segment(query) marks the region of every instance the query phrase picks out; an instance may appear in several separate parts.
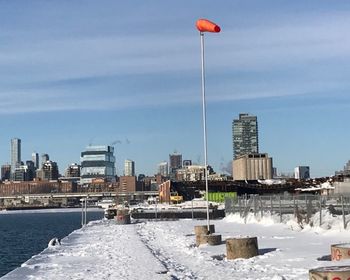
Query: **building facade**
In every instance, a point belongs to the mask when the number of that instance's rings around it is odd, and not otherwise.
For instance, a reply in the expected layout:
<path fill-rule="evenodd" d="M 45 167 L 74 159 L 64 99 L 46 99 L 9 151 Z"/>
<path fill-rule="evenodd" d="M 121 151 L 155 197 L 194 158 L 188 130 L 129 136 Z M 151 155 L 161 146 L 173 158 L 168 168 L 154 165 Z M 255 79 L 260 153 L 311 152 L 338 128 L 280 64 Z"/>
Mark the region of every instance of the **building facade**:
<path fill-rule="evenodd" d="M 243 113 L 245 114 L 239 114 L 239 119 L 234 119 L 232 123 L 232 130 L 233 152 L 233 159 L 236 159 L 241 156 L 247 154 L 259 153 L 258 134 L 258 125 L 257 118 L 258 117 Z"/>
<path fill-rule="evenodd" d="M 1 180 L 3 181 L 12 179 L 11 178 L 11 165 L 9 164 L 5 164 L 1 166 Z"/>
<path fill-rule="evenodd" d="M 39 154 L 35 152 L 33 152 L 32 155 L 32 160 L 34 163 L 34 165 L 35 169 L 39 169 L 40 168 L 39 161 Z"/>
<path fill-rule="evenodd" d="M 161 175 L 165 177 L 167 177 L 169 175 L 168 168 L 168 162 L 165 161 L 160 163 L 159 162 L 158 167 L 157 174 Z"/>
<path fill-rule="evenodd" d="M 135 162 L 131 160 L 127 159 L 126 161 L 125 159 L 124 166 L 124 176 L 135 176 Z"/>
<path fill-rule="evenodd" d="M 180 154 L 174 153 L 169 155 L 169 173 L 174 175 L 178 169 L 182 168 L 182 155 Z"/>
<path fill-rule="evenodd" d="M 125 193 L 131 192 L 135 192 L 136 191 L 137 183 L 136 176 L 120 176 L 119 179 L 119 191 Z"/>
<path fill-rule="evenodd" d="M 65 171 L 65 177 L 68 178 L 75 178 L 80 177 L 80 169 L 81 167 L 77 163 L 73 163 L 69 165 Z"/>
<path fill-rule="evenodd" d="M 107 181 L 114 181 L 116 173 L 115 170 L 115 166 L 114 147 L 106 145 L 102 145 L 100 146 L 90 146 L 86 147 L 85 151 L 81 153 L 81 177 L 80 184 L 86 184 L 91 183 L 93 179 L 103 179 Z"/>
<path fill-rule="evenodd" d="M 49 160 L 42 164 L 42 166 L 40 170 L 39 168 L 36 172 L 36 177 L 42 180 L 45 180 L 49 181 L 54 180 L 58 180 L 59 175 L 59 171 L 57 163 Z"/>
<path fill-rule="evenodd" d="M 13 139 L 11 139 L 11 173 L 14 173 L 16 168 L 17 166 L 18 168 L 21 164 L 21 139 L 15 138 Z"/>
<path fill-rule="evenodd" d="M 177 170 L 177 172 L 176 177 L 177 181 L 200 181 L 205 180 L 205 166 L 195 165 L 188 165 L 190 166 L 185 166 L 182 168 Z"/>
<path fill-rule="evenodd" d="M 49 161 L 49 155 L 45 153 L 43 154 L 41 154 L 41 165 L 42 165 L 48 161 Z"/>
<path fill-rule="evenodd" d="M 308 166 L 296 166 L 294 170 L 294 178 L 298 180 L 302 180 L 309 179 L 310 177 L 310 167 Z"/>
<path fill-rule="evenodd" d="M 268 157 L 268 154 L 261 154 L 258 153 L 254 154 L 247 154 L 239 157 L 233 161 L 233 180 L 258 180 L 273 179 L 273 167 L 272 158 Z"/>

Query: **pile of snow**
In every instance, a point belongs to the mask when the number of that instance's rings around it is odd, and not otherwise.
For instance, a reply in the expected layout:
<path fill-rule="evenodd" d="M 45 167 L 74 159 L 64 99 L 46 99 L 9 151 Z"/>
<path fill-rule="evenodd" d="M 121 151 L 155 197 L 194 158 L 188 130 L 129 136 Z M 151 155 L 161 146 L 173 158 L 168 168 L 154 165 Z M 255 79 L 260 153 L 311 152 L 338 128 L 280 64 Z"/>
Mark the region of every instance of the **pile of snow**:
<path fill-rule="evenodd" d="M 298 231 L 311 231 L 319 233 L 324 233 L 333 231 L 336 232 L 350 231 L 350 227 L 347 227 L 347 223 L 345 223 L 346 227 L 344 230 L 344 223 L 342 215 L 335 215 L 331 214 L 327 209 L 326 211 L 318 212 L 311 216 L 308 223 L 304 220 L 298 222 L 296 217 L 294 217 L 294 214 L 282 214 L 282 220 L 279 214 L 275 214 L 265 213 L 262 217 L 259 215 L 254 215 L 254 213 L 248 213 L 247 217 L 245 218 L 240 217 L 239 213 L 231 214 L 228 215 L 223 219 L 228 222 L 240 223 L 257 224 L 267 226 L 281 223 L 287 225 L 291 230 Z M 345 221 L 350 221 L 350 215 L 345 215 Z"/>

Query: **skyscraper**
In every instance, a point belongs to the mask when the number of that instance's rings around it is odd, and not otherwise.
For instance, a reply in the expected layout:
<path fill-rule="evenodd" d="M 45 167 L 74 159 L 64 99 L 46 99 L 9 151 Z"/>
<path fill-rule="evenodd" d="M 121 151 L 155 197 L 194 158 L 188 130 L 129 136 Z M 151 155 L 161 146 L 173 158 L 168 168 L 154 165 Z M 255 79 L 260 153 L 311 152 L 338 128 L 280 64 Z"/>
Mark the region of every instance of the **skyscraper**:
<path fill-rule="evenodd" d="M 171 174 L 175 174 L 177 169 L 183 168 L 182 167 L 182 155 L 175 152 L 174 154 L 170 154 L 169 157 L 169 173 Z"/>
<path fill-rule="evenodd" d="M 15 169 L 21 165 L 21 139 L 16 138 L 12 138 L 14 139 L 11 139 L 11 173 L 14 173 Z"/>
<path fill-rule="evenodd" d="M 233 151 L 233 158 L 235 159 L 240 156 L 248 154 L 259 153 L 258 138 L 258 126 L 257 117 L 248 114 L 242 113 L 244 114 L 239 114 L 239 119 L 234 119 L 232 123 L 232 129 Z"/>
<path fill-rule="evenodd" d="M 41 166 L 43 166 L 48 160 L 49 162 L 49 155 L 45 153 L 43 154 L 41 154 Z"/>
<path fill-rule="evenodd" d="M 157 174 L 159 174 L 165 177 L 167 177 L 169 173 L 168 172 L 168 162 L 165 161 L 160 163 L 159 162 L 158 167 Z"/>
<path fill-rule="evenodd" d="M 135 162 L 131 160 L 127 159 L 126 161 L 125 159 L 124 166 L 124 175 L 127 176 L 135 176 Z"/>
<path fill-rule="evenodd" d="M 35 169 L 39 169 L 39 154 L 35 152 L 33 152 L 32 155 L 32 160 L 34 163 L 34 167 Z"/>

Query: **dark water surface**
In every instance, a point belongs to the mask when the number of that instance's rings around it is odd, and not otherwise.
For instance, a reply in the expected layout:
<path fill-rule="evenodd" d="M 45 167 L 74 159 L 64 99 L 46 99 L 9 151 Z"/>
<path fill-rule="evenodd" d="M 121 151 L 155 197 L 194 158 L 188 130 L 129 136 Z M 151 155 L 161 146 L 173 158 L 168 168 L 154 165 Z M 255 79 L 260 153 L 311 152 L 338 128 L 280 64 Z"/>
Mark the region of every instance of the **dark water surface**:
<path fill-rule="evenodd" d="M 81 212 L 77 211 L 71 212 L 63 211 L 50 212 L 34 211 L 28 212 L 22 211 L 3 214 L 0 214 L 0 277 L 11 271 L 36 254 L 37 254 L 47 247 L 50 240 L 55 237 L 62 238 L 66 236 L 76 229 L 81 228 Z M 102 219 L 103 215 L 103 211 L 89 211 L 87 214 L 87 220 L 89 221 Z"/>

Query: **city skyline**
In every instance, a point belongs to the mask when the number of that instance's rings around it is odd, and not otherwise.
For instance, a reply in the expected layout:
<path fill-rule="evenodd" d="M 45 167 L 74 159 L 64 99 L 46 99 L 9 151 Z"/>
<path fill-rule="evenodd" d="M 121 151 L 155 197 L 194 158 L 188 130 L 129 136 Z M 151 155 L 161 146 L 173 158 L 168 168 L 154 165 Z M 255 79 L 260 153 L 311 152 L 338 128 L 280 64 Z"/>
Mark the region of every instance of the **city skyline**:
<path fill-rule="evenodd" d="M 228 169 L 232 159 L 232 120 L 242 112 L 257 116 L 259 121 L 259 149 L 272 157 L 278 172 L 292 173 L 296 166 L 310 166 L 311 177 L 329 176 L 344 166 L 350 157 L 346 147 L 350 134 L 346 129 L 350 101 L 348 71 L 350 56 L 346 34 L 350 26 L 350 3 L 346 1 L 329 2 L 324 0 L 298 1 L 223 1 L 218 5 L 208 1 L 181 1 L 171 2 L 156 0 L 149 3 L 134 3 L 114 1 L 90 1 L 86 5 L 81 1 L 38 1 L 28 4 L 15 0 L 0 2 L 0 80 L 1 114 L 0 163 L 10 162 L 9 142 L 13 138 L 20 138 L 22 142 L 22 160 L 30 159 L 33 151 L 49 154 L 51 159 L 58 163 L 61 173 L 71 162 L 79 162 L 81 152 L 89 145 L 114 145 L 118 174 L 122 174 L 124 160 L 131 157 L 136 163 L 136 173 L 154 174 L 158 163 L 167 160 L 169 153 L 177 150 L 187 159 L 203 164 L 200 79 L 200 40 L 194 23 L 200 18 L 209 18 L 221 26 L 221 34 L 206 37 L 206 68 L 208 151 L 208 162 L 218 173 Z"/>

